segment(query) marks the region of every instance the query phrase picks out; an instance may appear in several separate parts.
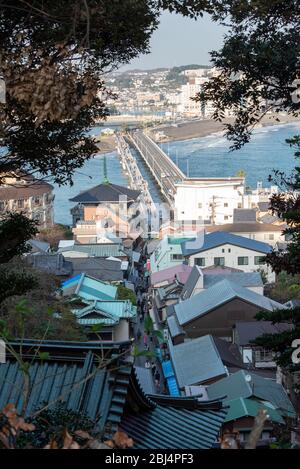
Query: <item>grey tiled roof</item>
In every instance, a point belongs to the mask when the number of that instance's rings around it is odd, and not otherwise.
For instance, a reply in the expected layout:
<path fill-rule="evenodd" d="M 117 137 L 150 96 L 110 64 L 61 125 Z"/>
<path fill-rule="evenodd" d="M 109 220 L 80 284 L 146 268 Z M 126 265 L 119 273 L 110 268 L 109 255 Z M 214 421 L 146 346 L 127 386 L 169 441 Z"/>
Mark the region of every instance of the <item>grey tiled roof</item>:
<path fill-rule="evenodd" d="M 138 197 L 140 195 L 140 191 L 129 189 L 127 187 L 109 183 L 107 184 L 104 183 L 91 188 L 78 194 L 77 196 L 76 196 L 69 200 L 75 202 L 87 203 L 110 202 L 119 202 L 119 198 L 122 196 L 127 196 L 127 201 L 135 201 Z"/>
<path fill-rule="evenodd" d="M 176 377 L 179 387 L 183 387 L 187 385 L 191 385 L 203 383 L 211 379 L 227 375 L 227 371 L 222 362 L 221 358 L 211 335 L 207 335 L 202 337 L 184 342 L 174 346 L 169 340 L 169 350 Z"/>
<path fill-rule="evenodd" d="M 206 290 L 197 294 L 189 299 L 174 305 L 174 310 L 180 325 L 190 322 L 192 320 L 205 314 L 227 302 L 237 297 L 245 301 L 258 306 L 263 310 L 272 311 L 278 309 L 283 309 L 287 307 L 266 297 L 225 279 Z"/>
<path fill-rule="evenodd" d="M 85 273 L 97 279 L 104 281 L 123 281 L 123 272 L 121 269 L 121 262 L 105 259 L 101 257 L 75 258 L 72 257 L 70 258 L 65 257 L 73 264 L 73 275 L 76 275 L 80 273 Z"/>

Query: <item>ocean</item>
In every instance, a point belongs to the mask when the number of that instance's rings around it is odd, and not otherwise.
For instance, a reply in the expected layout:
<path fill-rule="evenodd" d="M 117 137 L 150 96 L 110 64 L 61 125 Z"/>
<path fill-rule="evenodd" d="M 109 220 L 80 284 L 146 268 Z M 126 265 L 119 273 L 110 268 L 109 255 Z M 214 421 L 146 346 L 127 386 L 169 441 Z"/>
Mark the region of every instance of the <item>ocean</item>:
<path fill-rule="evenodd" d="M 164 150 L 180 168 L 183 172 L 191 177 L 210 177 L 235 176 L 240 169 L 246 172 L 246 185 L 255 188 L 259 180 L 266 187 L 272 185 L 267 179 L 274 169 L 280 170 L 290 174 L 295 166 L 294 149 L 285 143 L 286 139 L 300 133 L 300 122 L 291 124 L 283 124 L 266 127 L 255 130 L 251 142 L 238 151 L 229 152 L 229 144 L 221 134 L 213 134 L 206 137 L 189 140 L 166 143 L 161 145 Z M 83 168 L 75 172 L 73 186 L 55 186 L 55 200 L 54 205 L 56 223 L 71 224 L 70 208 L 75 204 L 68 200 L 82 191 L 101 183 L 103 179 L 103 155 L 98 155 L 85 163 Z M 112 183 L 128 186 L 128 180 L 121 167 L 117 152 L 106 154 L 108 178 Z M 139 161 L 140 168 L 144 177 L 149 181 L 151 191 L 155 199 L 159 198 L 156 187 L 148 172 L 142 168 Z M 97 134 L 99 130 L 95 129 L 91 133 Z"/>
<path fill-rule="evenodd" d="M 295 160 L 294 156 L 295 150 L 286 143 L 286 139 L 300 133 L 300 122 L 295 123 L 275 125 L 256 129 L 250 142 L 241 149 L 231 152 L 229 149 L 230 145 L 224 136 L 217 134 L 210 135 L 206 137 L 183 141 L 166 143 L 161 145 L 162 149 L 167 153 L 183 172 L 191 177 L 224 177 L 235 176 L 240 169 L 246 172 L 246 184 L 253 188 L 257 186 L 257 182 L 260 180 L 265 188 L 273 184 L 268 181 L 268 176 L 271 175 L 274 169 L 284 171 L 289 175 L 295 166 Z"/>

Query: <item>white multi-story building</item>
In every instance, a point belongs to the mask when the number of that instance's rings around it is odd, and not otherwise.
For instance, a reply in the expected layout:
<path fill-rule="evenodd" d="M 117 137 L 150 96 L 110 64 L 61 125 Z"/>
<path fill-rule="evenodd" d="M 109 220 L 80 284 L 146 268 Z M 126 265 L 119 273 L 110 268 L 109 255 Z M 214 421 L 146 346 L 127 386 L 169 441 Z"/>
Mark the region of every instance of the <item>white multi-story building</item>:
<path fill-rule="evenodd" d="M 233 219 L 233 211 L 237 208 L 243 208 L 244 182 L 244 178 L 236 177 L 230 178 L 188 178 L 176 184 L 175 205 L 175 220 L 195 224 L 217 224 L 232 223 Z"/>
<path fill-rule="evenodd" d="M 275 282 L 275 274 L 269 266 L 265 262 L 264 257 L 273 250 L 269 244 L 221 231 L 217 232 L 201 235 L 193 240 L 186 241 L 181 244 L 182 254 L 191 266 L 197 265 L 203 269 L 212 267 L 229 268 L 237 271 L 250 272 L 254 272 L 259 270 L 263 270 L 267 276 L 268 282 Z"/>

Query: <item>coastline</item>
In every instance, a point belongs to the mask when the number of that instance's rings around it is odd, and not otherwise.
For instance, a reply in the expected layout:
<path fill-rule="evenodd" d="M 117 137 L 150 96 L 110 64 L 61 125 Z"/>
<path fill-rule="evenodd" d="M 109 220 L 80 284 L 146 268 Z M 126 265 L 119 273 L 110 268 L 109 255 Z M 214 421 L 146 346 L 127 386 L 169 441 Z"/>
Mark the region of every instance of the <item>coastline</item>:
<path fill-rule="evenodd" d="M 235 119 L 231 118 L 222 123 L 211 120 L 193 121 L 181 124 L 176 127 L 168 125 L 169 126 L 162 126 L 155 129 L 158 131 L 162 131 L 167 137 L 159 142 L 161 143 L 176 141 L 182 141 L 205 137 L 215 134 L 221 135 L 224 131 L 224 124 L 229 123 L 233 123 Z M 300 121 L 300 116 L 297 120 L 297 118 L 284 115 L 285 116 L 265 116 L 256 128 L 266 127 L 276 125 L 282 125 L 294 123 Z M 276 121 L 276 118 L 280 118 L 280 122 Z M 153 136 L 153 129 L 152 134 Z"/>

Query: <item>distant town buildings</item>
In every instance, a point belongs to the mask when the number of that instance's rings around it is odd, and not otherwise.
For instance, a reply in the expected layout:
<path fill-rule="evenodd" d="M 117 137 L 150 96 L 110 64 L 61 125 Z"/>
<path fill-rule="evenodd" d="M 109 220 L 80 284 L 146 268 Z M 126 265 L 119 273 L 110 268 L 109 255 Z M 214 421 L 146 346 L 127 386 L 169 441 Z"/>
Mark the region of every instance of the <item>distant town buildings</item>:
<path fill-rule="evenodd" d="M 30 219 L 33 219 L 38 221 L 40 228 L 44 228 L 52 226 L 54 221 L 53 204 L 54 201 L 53 186 L 46 182 L 24 174 L 11 173 L 6 175 L 1 175 L 0 196 L 0 216 L 9 211 L 22 213 Z"/>

